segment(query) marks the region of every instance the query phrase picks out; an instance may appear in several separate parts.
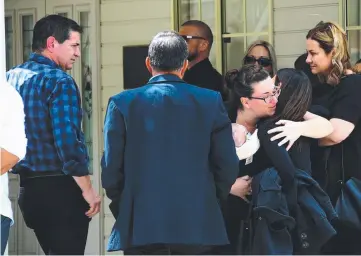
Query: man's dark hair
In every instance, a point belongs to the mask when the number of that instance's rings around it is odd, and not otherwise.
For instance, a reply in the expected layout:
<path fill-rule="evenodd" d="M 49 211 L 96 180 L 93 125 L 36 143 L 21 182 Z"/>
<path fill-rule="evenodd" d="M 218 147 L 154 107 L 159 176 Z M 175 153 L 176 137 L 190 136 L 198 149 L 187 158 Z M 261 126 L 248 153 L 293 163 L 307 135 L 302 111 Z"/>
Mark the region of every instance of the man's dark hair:
<path fill-rule="evenodd" d="M 177 33 L 173 31 L 166 31 L 159 33 L 154 37 L 149 46 L 148 55 L 151 65 L 155 70 L 160 71 L 166 71 L 164 72 L 180 70 L 187 59 L 188 55 L 188 49 L 186 41 Z"/>
<path fill-rule="evenodd" d="M 208 25 L 202 21 L 198 20 L 190 20 L 185 22 L 180 26 L 192 26 L 197 27 L 200 31 L 202 35 L 209 43 L 209 49 L 210 49 L 213 43 L 213 35 L 212 31 Z"/>
<path fill-rule="evenodd" d="M 39 52 L 43 51 L 46 47 L 46 42 L 49 37 L 52 36 L 60 43 L 62 43 L 68 39 L 69 39 L 70 32 L 77 32 L 82 33 L 82 28 L 74 21 L 68 18 L 58 15 L 48 15 L 37 21 L 34 27 L 33 34 L 32 50 L 35 52 Z"/>

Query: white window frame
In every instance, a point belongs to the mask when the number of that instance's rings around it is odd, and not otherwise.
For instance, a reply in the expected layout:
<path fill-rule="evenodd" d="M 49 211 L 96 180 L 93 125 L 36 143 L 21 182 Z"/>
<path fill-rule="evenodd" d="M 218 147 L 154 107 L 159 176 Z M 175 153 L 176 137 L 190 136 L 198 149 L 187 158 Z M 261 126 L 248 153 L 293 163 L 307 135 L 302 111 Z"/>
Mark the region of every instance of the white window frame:
<path fill-rule="evenodd" d="M 345 29 L 346 32 L 348 37 L 349 37 L 348 31 L 359 31 L 361 34 L 361 20 L 360 23 L 358 26 L 348 26 L 348 18 L 349 18 L 347 14 L 347 1 L 349 0 L 339 0 L 339 18 L 341 26 Z M 360 46 L 359 51 L 360 51 L 359 55 L 361 59 L 361 41 L 359 42 Z M 351 65 L 352 66 L 356 63 L 352 63 L 355 61 L 353 59 Z M 349 50 L 351 50 L 350 48 L 350 44 L 349 46 Z M 360 1 L 360 5 L 361 5 L 361 1 L 359 0 Z M 350 42 L 348 39 L 348 43 Z"/>
<path fill-rule="evenodd" d="M 223 39 L 228 38 L 245 37 L 245 45 L 243 50 L 246 51 L 247 49 L 247 45 L 246 38 L 249 36 L 259 36 L 264 35 L 268 36 L 268 41 L 273 45 L 274 36 L 273 33 L 274 26 L 273 23 L 273 0 L 268 0 L 268 9 L 269 13 L 268 18 L 268 32 L 251 32 L 247 33 L 246 27 L 244 29 L 245 33 L 235 33 L 223 34 L 222 27 L 222 0 L 214 0 L 215 8 L 215 27 L 213 31 L 214 38 L 213 51 L 215 51 L 216 59 L 216 69 L 221 73 L 223 73 L 223 68 L 225 64 L 223 61 Z M 180 0 L 172 0 L 171 9 L 172 25 L 172 29 L 178 31 L 180 26 L 179 22 L 180 14 L 180 10 L 179 6 Z M 202 19 L 202 0 L 198 0 L 198 16 L 201 21 Z M 244 18 L 246 16 L 246 10 L 245 6 L 247 1 L 253 1 L 251 0 L 246 0 L 242 2 L 244 6 L 243 11 Z M 247 26 L 246 21 L 244 26 Z"/>
<path fill-rule="evenodd" d="M 18 35 L 19 40 L 15 40 L 17 41 L 17 53 L 18 51 L 17 59 L 17 63 L 22 63 L 28 60 L 24 60 L 23 57 L 24 52 L 23 51 L 23 30 L 22 17 L 25 16 L 32 15 L 33 19 L 33 25 L 35 25 L 35 23 L 38 19 L 37 17 L 36 8 L 30 8 L 28 9 L 23 9 L 18 11 L 17 14 L 17 27 L 14 29 L 18 29 L 16 30 L 19 31 L 17 35 Z"/>
<path fill-rule="evenodd" d="M 13 51 L 12 52 L 12 56 L 11 56 L 13 67 L 16 63 L 16 21 L 15 10 L 6 10 L 5 13 L 5 18 L 10 17 L 11 19 L 13 33 L 12 37 L 13 37 L 12 43 L 12 47 Z M 7 67 L 7 62 L 6 65 Z"/>

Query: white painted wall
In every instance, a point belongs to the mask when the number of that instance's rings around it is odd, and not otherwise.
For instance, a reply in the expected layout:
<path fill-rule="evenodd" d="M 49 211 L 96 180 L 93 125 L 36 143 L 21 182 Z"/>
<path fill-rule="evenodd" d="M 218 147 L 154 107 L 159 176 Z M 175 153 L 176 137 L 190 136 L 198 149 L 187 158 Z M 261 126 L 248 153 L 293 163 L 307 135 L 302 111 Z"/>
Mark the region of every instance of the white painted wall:
<path fill-rule="evenodd" d="M 274 43 L 278 64 L 278 68 L 290 67 L 294 67 L 294 62 L 296 58 L 305 52 L 306 47 L 305 38 L 308 31 L 312 28 L 320 21 L 332 21 L 339 22 L 339 0 L 305 0 L 301 1 L 297 0 L 274 0 Z"/>
<path fill-rule="evenodd" d="M 100 30 L 101 52 L 101 92 L 103 119 L 104 117 L 109 97 L 115 95 L 123 90 L 123 73 L 122 46 L 127 45 L 136 45 L 149 43 L 154 35 L 161 31 L 171 29 L 172 24 L 171 19 L 171 0 L 101 0 L 100 15 L 101 25 Z M 104 215 L 104 248 L 106 249 L 108 240 L 114 221 L 114 219 L 109 210 L 109 202 L 105 196 L 103 203 Z"/>

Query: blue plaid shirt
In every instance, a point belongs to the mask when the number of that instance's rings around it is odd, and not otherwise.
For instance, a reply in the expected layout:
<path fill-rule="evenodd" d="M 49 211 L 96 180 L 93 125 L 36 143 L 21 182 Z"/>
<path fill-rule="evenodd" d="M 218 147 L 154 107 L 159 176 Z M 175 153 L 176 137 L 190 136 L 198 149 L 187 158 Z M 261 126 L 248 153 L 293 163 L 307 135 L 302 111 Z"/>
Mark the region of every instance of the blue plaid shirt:
<path fill-rule="evenodd" d="M 25 158 L 16 165 L 14 171 L 21 167 L 35 171 L 61 171 L 67 175 L 78 176 L 84 176 L 89 174 L 88 167 L 89 160 L 86 147 L 84 141 L 84 136 L 81 130 L 82 117 L 81 100 L 78 88 L 72 77 L 61 69 L 55 62 L 39 54 L 32 53 L 28 61 L 20 65 L 13 68 L 7 72 L 7 79 L 10 84 L 15 87 L 22 97 L 24 102 L 25 118 L 25 129 L 28 140 L 27 151 Z"/>

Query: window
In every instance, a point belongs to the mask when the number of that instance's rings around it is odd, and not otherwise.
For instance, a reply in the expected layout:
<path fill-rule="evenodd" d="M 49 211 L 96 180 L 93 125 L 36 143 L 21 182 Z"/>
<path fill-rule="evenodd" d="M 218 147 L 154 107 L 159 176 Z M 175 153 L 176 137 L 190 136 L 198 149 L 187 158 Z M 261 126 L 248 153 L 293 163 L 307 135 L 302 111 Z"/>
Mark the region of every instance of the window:
<path fill-rule="evenodd" d="M 32 14 L 30 15 L 23 15 L 21 16 L 22 38 L 22 49 L 23 57 L 22 61 L 24 62 L 27 61 L 32 51 L 32 38 L 33 34 L 34 18 Z"/>
<path fill-rule="evenodd" d="M 14 65 L 14 60 L 13 56 L 14 52 L 14 40 L 13 23 L 13 19 L 11 16 L 7 16 L 6 18 L 5 16 L 5 26 L 6 54 L 6 71 L 13 67 Z"/>
<path fill-rule="evenodd" d="M 244 54 L 248 46 L 256 40 L 260 39 L 265 40 L 273 44 L 273 39 L 272 35 L 273 31 L 272 22 L 273 4 L 273 0 L 179 0 L 175 0 L 177 24 L 176 30 L 184 22 L 191 19 L 196 19 L 201 20 L 208 24 L 212 30 L 214 37 L 214 42 L 210 56 L 211 63 L 220 71 L 225 72 L 233 68 L 239 68 L 242 64 Z"/>
<path fill-rule="evenodd" d="M 235 68 L 239 68 L 242 64 L 245 52 L 250 44 L 256 40 L 260 39 L 271 42 L 270 22 L 269 22 L 271 7 L 271 1 L 267 0 L 222 0 L 222 40 L 223 62 L 223 72 Z"/>
<path fill-rule="evenodd" d="M 344 5 L 345 3 L 345 14 L 346 29 L 348 37 L 349 47 L 351 58 L 351 65 L 353 66 L 357 61 L 361 59 L 361 0 L 345 0 Z"/>
<path fill-rule="evenodd" d="M 192 20 L 200 20 L 206 23 L 211 29 L 214 35 L 215 33 L 215 0 L 177 0 L 178 15 L 179 13 L 178 22 L 178 29 L 185 21 Z M 209 58 L 211 62 L 215 67 L 216 61 L 216 57 L 214 43 Z"/>
<path fill-rule="evenodd" d="M 92 74 L 90 50 L 91 45 L 90 38 L 90 11 L 80 11 L 79 14 L 79 23 L 83 30 L 83 32 L 81 35 L 81 77 L 82 103 L 84 112 L 83 119 L 83 128 L 85 137 L 85 141 L 87 148 L 90 160 L 89 167 L 92 174 L 93 143 L 92 134 L 93 129 L 92 108 Z"/>

